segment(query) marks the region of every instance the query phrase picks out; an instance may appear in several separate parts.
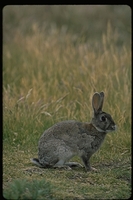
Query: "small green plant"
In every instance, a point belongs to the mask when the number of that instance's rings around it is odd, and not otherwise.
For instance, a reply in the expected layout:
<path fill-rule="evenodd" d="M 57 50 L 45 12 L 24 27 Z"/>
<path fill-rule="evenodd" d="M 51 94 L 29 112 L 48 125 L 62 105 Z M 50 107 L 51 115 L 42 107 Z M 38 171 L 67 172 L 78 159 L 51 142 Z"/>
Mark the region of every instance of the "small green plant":
<path fill-rule="evenodd" d="M 46 182 L 44 179 L 40 181 L 39 180 L 27 181 L 26 179 L 22 180 L 21 179 L 17 179 L 8 185 L 8 187 L 4 190 L 3 195 L 6 199 L 48 199 L 53 199 L 52 194 L 52 190 L 51 192 L 52 186 L 49 184 L 51 183 Z"/>

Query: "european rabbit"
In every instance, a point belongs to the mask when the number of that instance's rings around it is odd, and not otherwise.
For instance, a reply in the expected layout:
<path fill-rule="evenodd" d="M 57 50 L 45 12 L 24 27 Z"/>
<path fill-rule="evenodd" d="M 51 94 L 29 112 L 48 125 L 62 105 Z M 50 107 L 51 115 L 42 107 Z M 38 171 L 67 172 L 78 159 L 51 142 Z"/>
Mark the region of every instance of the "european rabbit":
<path fill-rule="evenodd" d="M 104 98 L 104 92 L 99 92 L 101 93 L 96 92 L 93 96 L 92 101 L 92 105 L 94 114 L 90 123 L 74 121 L 74 120 L 63 121 L 56 124 L 51 127 L 44 132 L 39 141 L 39 145 L 38 159 L 36 158 L 31 159 L 32 163 L 44 168 L 51 167 L 68 167 L 70 168 L 74 166 L 82 166 L 81 164 L 74 162 L 68 162 L 73 156 L 78 155 L 82 160 L 86 170 L 89 171 L 92 169 L 89 161 L 91 156 L 98 150 L 102 143 L 107 133 L 116 130 L 116 126 L 110 114 L 103 112 L 102 110 Z"/>

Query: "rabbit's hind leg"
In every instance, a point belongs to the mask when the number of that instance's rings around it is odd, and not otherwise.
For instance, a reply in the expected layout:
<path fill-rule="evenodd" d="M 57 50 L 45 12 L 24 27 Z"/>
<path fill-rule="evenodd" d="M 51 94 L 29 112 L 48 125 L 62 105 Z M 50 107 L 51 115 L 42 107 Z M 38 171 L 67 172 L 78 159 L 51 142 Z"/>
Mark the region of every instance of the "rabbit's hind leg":
<path fill-rule="evenodd" d="M 70 167 L 82 167 L 84 166 L 77 162 L 68 162 L 64 164 Z"/>
<path fill-rule="evenodd" d="M 66 165 L 64 160 L 60 160 L 52 167 L 57 168 L 64 168 L 70 170 L 71 170 L 71 167 L 67 165 Z"/>
<path fill-rule="evenodd" d="M 44 167 L 40 162 L 39 164 L 39 160 L 36 158 L 31 158 L 30 160 L 31 162 L 39 167 Z"/>

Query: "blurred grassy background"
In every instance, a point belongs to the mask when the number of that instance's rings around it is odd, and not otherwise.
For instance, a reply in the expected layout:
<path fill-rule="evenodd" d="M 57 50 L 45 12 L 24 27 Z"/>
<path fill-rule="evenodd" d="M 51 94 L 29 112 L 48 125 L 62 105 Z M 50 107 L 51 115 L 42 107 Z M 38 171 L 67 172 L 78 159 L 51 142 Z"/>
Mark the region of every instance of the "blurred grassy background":
<path fill-rule="evenodd" d="M 105 91 L 104 111 L 111 114 L 118 127 L 118 131 L 108 135 L 101 149 L 93 156 L 92 161 L 95 165 L 102 163 L 114 162 L 119 163 L 124 162 L 130 164 L 131 142 L 131 11 L 130 7 L 118 5 L 104 6 L 92 5 L 78 6 L 74 5 L 68 6 L 50 6 L 6 6 L 3 10 L 3 154 L 4 184 L 20 176 L 20 171 L 16 172 L 15 168 L 23 168 L 30 165 L 29 158 L 37 156 L 37 146 L 38 140 L 45 129 L 57 122 L 62 120 L 73 119 L 83 121 L 90 121 L 92 113 L 91 102 L 92 95 L 96 91 Z M 128 176 L 130 176 L 130 172 L 127 168 Z M 124 188 L 126 183 L 123 183 L 122 188 Z M 26 176 L 21 174 L 22 178 Z"/>

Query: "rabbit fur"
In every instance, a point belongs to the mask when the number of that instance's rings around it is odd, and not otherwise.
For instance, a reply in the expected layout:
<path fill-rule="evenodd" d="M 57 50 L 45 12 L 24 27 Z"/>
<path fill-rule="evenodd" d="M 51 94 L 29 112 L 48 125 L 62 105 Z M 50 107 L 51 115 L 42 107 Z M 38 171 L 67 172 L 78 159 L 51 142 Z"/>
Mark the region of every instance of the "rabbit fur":
<path fill-rule="evenodd" d="M 79 156 L 82 160 L 86 171 L 90 171 L 92 169 L 90 165 L 90 158 L 99 148 L 104 140 L 107 133 L 116 130 L 116 126 L 110 114 L 103 112 L 102 110 L 104 98 L 104 92 L 99 92 L 101 93 L 95 92 L 92 98 L 92 106 L 94 114 L 90 123 L 84 122 L 80 122 L 72 120 L 64 121 L 58 123 L 54 125 L 45 131 L 41 137 L 38 146 L 39 150 L 38 154 L 38 158 L 31 159 L 31 162 L 41 167 L 47 168 L 52 167 L 56 168 L 57 167 L 69 167 L 69 168 L 77 166 L 82 166 L 81 164 L 74 162 L 68 162 L 71 158 L 75 156 Z"/>

